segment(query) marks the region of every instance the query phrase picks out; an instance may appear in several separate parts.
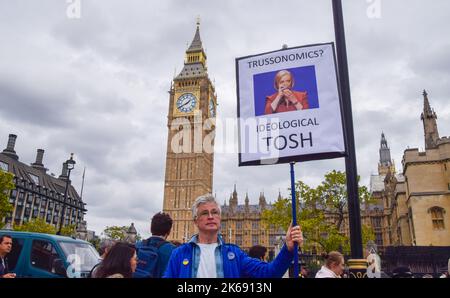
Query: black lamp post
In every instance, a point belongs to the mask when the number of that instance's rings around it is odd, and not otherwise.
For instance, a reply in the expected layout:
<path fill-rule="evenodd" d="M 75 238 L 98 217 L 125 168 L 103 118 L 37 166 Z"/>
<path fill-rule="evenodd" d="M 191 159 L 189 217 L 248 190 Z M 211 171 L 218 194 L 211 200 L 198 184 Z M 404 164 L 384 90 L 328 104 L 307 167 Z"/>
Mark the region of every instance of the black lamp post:
<path fill-rule="evenodd" d="M 350 277 L 363 278 L 367 277 L 367 260 L 363 259 L 362 236 L 361 220 L 359 199 L 356 158 L 353 123 L 352 112 L 350 87 L 348 69 L 347 52 L 346 48 L 344 24 L 342 6 L 342 0 L 332 0 L 336 43 L 336 50 L 338 65 L 338 76 L 340 84 L 343 106 L 344 123 L 346 147 L 348 155 L 345 158 L 345 164 L 347 179 L 348 209 L 349 219 L 351 258 L 348 262 L 350 271 Z"/>
<path fill-rule="evenodd" d="M 61 235 L 61 231 L 64 223 L 64 218 L 66 207 L 68 190 L 70 182 L 70 176 L 71 170 L 73 170 L 76 163 L 73 159 L 73 153 L 71 153 L 70 159 L 69 159 L 65 162 L 67 170 L 67 177 L 65 190 L 64 197 L 62 212 L 60 220 L 59 231 L 58 229 L 57 235 Z"/>

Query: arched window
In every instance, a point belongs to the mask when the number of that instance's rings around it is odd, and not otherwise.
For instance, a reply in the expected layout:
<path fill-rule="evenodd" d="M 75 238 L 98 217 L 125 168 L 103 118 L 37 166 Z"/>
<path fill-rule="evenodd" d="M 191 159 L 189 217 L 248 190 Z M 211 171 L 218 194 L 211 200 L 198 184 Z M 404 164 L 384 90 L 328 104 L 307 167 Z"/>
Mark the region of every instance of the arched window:
<path fill-rule="evenodd" d="M 428 211 L 428 213 L 431 213 L 431 217 L 433 226 L 433 229 L 438 230 L 446 229 L 445 228 L 444 219 L 445 209 L 436 206 L 431 208 Z"/>

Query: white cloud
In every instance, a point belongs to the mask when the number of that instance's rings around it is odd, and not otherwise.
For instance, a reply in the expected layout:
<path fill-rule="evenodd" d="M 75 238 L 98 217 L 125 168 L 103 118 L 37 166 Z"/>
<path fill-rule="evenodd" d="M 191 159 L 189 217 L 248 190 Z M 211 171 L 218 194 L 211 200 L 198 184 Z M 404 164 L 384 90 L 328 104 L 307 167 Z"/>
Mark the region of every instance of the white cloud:
<path fill-rule="evenodd" d="M 36 148 L 45 148 L 44 163 L 59 176 L 62 162 L 74 151 L 77 162 L 73 180 L 76 187 L 80 188 L 83 167 L 87 167 L 85 191 L 83 196 L 89 210 L 87 216 L 89 227 L 99 233 L 108 225 L 127 225 L 134 221 L 140 234 L 148 235 L 149 219 L 162 208 L 165 153 L 167 134 L 168 89 L 175 70 L 181 71 L 186 46 L 193 38 L 196 16 L 201 15 L 201 36 L 207 51 L 209 76 L 215 79 L 219 103 L 218 117 L 234 119 L 236 111 L 234 58 L 280 48 L 284 43 L 293 46 L 334 40 L 331 1 L 237 1 L 137 1 L 82 1 L 81 19 L 67 19 L 65 1 L 35 1 L 0 2 L 0 18 L 5 26 L 0 26 L 1 41 L 0 58 L 0 147 L 5 147 L 8 133 L 18 133 L 16 149 L 22 161 L 34 162 Z M 423 147 L 422 128 L 419 117 L 422 107 L 421 89 L 427 88 L 432 105 L 438 113 L 438 125 L 442 136 L 450 133 L 449 75 L 449 41 L 444 38 L 449 24 L 450 3 L 443 1 L 405 1 L 381 1 L 381 19 L 368 19 L 366 12 L 368 5 L 366 1 L 344 2 L 344 9 L 359 173 L 364 184 L 377 168 L 380 133 L 384 130 L 399 170 L 403 150 L 407 147 Z M 257 202 L 260 192 L 264 190 L 267 199 L 274 201 L 280 188 L 283 195 L 288 195 L 289 179 L 289 165 L 238 168 L 236 154 L 220 153 L 215 156 L 214 188 L 221 202 L 229 197 L 235 182 L 242 202 L 247 190 L 252 203 Z M 345 168 L 343 159 L 296 164 L 297 178 L 316 185 L 328 170 Z"/>

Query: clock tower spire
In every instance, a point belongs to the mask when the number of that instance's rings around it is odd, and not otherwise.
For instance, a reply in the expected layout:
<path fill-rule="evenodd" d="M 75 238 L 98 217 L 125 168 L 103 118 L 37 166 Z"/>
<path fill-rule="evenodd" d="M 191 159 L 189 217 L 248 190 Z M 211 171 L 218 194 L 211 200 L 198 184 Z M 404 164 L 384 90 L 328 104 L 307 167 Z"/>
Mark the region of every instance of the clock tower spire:
<path fill-rule="evenodd" d="M 197 22 L 197 26 L 195 34 L 193 39 L 190 45 L 186 51 L 185 56 L 184 66 L 182 70 L 176 78 L 177 79 L 181 79 L 190 77 L 207 76 L 207 70 L 206 63 L 207 57 L 202 45 L 200 34 L 200 24 L 198 19 Z"/>
<path fill-rule="evenodd" d="M 213 175 L 215 116 L 217 101 L 214 87 L 208 75 L 206 64 L 206 56 L 200 35 L 200 23 L 198 19 L 194 37 L 185 54 L 184 66 L 180 73 L 174 78 L 170 91 L 168 118 L 168 135 L 164 190 L 163 211 L 169 213 L 173 220 L 173 227 L 168 239 L 186 242 L 195 232 L 191 211 L 192 204 L 198 196 L 212 193 L 213 187 Z"/>

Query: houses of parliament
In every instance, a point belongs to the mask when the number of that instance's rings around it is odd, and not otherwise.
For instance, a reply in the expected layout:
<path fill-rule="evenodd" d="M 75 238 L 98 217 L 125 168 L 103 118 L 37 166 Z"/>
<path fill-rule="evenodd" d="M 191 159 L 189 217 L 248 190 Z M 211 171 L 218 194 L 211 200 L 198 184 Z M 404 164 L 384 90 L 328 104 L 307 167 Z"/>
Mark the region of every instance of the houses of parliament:
<path fill-rule="evenodd" d="M 361 222 L 372 227 L 375 233 L 375 242 L 380 249 L 389 246 L 450 246 L 450 137 L 439 138 L 436 114 L 429 104 L 428 94 L 423 92 L 424 107 L 421 116 L 424 129 L 425 152 L 409 148 L 404 151 L 402 163 L 403 171 L 398 173 L 392 160 L 386 137 L 382 133 L 379 152 L 378 174 L 370 177 L 370 190 L 375 202 L 368 206 L 361 206 Z M 168 134 L 164 190 L 163 211 L 169 214 L 174 221 L 170 239 L 185 242 L 196 233 L 190 208 L 198 196 L 213 192 L 214 137 L 216 112 L 218 100 L 213 83 L 207 73 L 207 58 L 200 36 L 200 27 L 198 21 L 194 37 L 185 54 L 184 65 L 180 73 L 174 78 L 169 91 Z M 278 237 L 284 235 L 284 231 L 263 224 L 261 220 L 262 211 L 272 206 L 261 192 L 258 204 L 254 205 L 250 204 L 248 194 L 244 197 L 243 204 L 239 204 L 239 198 L 235 185 L 229 199 L 222 205 L 221 230 L 222 235 L 227 242 L 235 243 L 245 250 L 256 244 L 264 245 L 273 253 Z M 349 234 L 348 216 L 341 228 L 342 233 Z M 196 136 L 196 129 L 185 129 L 197 126 L 201 127 L 201 138 Z M 202 147 L 206 143 L 210 146 L 209 151 Z M 217 202 L 222 202 L 224 198 L 217 198 Z"/>

